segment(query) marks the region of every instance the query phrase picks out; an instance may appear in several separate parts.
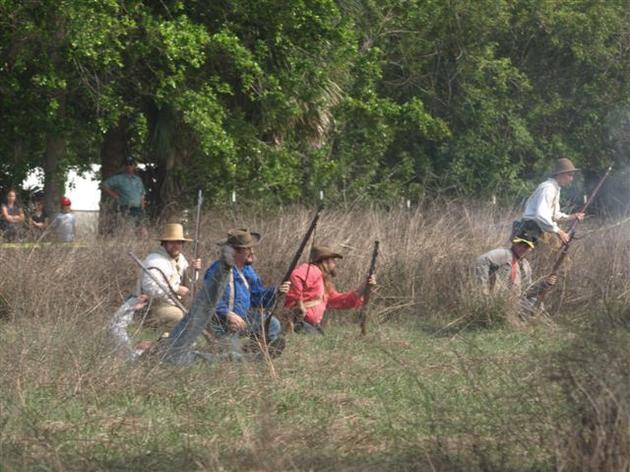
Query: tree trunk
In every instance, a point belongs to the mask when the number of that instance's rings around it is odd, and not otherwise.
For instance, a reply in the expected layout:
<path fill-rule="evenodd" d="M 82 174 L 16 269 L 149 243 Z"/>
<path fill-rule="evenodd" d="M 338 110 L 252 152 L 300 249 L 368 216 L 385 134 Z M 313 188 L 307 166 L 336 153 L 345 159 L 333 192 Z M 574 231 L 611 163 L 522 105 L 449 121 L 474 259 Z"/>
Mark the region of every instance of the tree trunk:
<path fill-rule="evenodd" d="M 65 156 L 66 148 L 66 143 L 64 137 L 60 134 L 49 134 L 46 143 L 46 147 L 43 165 L 44 177 L 44 194 L 45 208 L 49 215 L 55 215 L 59 210 L 59 201 L 64 192 L 65 180 L 65 172 L 61 169 L 61 164 Z"/>
<path fill-rule="evenodd" d="M 103 181 L 121 170 L 121 161 L 130 154 L 129 149 L 129 136 L 128 129 L 129 121 L 127 117 L 122 117 L 116 126 L 108 130 L 105 134 L 100 150 L 101 177 Z M 112 228 L 110 222 L 113 221 L 112 217 L 114 208 L 112 199 L 102 191 L 101 193 L 99 219 L 99 234 L 103 235 L 111 232 Z"/>
<path fill-rule="evenodd" d="M 60 205 L 59 198 L 65 191 L 65 170 L 62 165 L 66 152 L 66 142 L 63 130 L 63 125 L 65 121 L 65 110 L 67 91 L 62 88 L 52 90 L 49 98 L 51 102 L 56 101 L 58 105 L 57 111 L 46 136 L 46 146 L 43 166 L 44 176 L 44 201 L 46 210 L 50 216 L 59 212 Z M 61 18 L 57 16 L 52 23 L 55 27 L 52 41 L 49 46 L 49 53 L 50 61 L 55 71 L 63 71 L 63 59 L 62 50 L 65 40 L 65 26 Z"/>
<path fill-rule="evenodd" d="M 166 219 L 179 211 L 178 204 L 179 187 L 177 182 L 176 171 L 178 160 L 177 147 L 178 133 L 176 112 L 170 107 L 166 106 L 160 109 L 156 107 L 151 108 L 148 114 L 151 125 L 150 147 L 155 165 L 154 177 L 156 181 L 149 183 L 152 209 L 154 214 Z"/>

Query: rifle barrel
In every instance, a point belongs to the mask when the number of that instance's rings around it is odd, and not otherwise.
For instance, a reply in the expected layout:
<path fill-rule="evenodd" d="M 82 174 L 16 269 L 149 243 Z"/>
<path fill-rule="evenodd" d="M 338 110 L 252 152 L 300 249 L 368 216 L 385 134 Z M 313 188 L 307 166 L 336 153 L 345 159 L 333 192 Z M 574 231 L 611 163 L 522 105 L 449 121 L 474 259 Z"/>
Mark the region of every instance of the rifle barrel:
<path fill-rule="evenodd" d="M 293 271 L 297 265 L 307 244 L 311 237 L 315 229 L 319 219 L 320 213 L 324 207 L 320 206 L 317 210 L 315 215 L 300 244 L 282 280 L 282 282 L 288 281 Z"/>
<path fill-rule="evenodd" d="M 594 199 L 599 192 L 605 181 L 609 175 L 612 169 L 612 164 L 600 179 L 598 183 L 589 196 L 580 211 L 581 213 L 585 213 L 588 208 L 591 204 Z M 569 232 L 571 239 L 577 227 L 578 221 L 576 218 L 573 222 Z"/>
<path fill-rule="evenodd" d="M 193 244 L 193 261 L 198 258 L 198 247 L 200 228 L 201 208 L 203 200 L 203 194 L 201 188 L 198 192 L 197 206 L 196 213 L 195 232 Z M 192 277 L 192 284 L 191 290 L 193 298 L 194 297 L 199 270 L 194 267 Z"/>
<path fill-rule="evenodd" d="M 360 314 L 360 323 L 361 335 L 366 335 L 367 331 L 367 309 L 366 307 L 369 301 L 371 292 L 371 287 L 368 283 L 366 286 L 365 292 L 363 298 L 363 305 Z M 376 263 L 379 252 L 380 243 L 377 239 L 374 244 L 371 261 L 368 273 L 367 280 L 374 275 L 376 267 Z"/>

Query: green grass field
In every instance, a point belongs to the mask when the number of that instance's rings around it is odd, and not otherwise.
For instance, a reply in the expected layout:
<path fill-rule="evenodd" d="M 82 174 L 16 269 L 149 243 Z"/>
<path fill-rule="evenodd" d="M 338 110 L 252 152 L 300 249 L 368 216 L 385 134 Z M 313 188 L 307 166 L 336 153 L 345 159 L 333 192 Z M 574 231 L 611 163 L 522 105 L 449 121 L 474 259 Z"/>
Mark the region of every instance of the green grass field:
<path fill-rule="evenodd" d="M 78 352 L 32 349 L 14 363 L 48 363 L 46 381 L 40 369 L 23 369 L 13 387 L 2 392 L 2 463 L 6 469 L 74 470 L 132 469 L 157 470 L 364 470 L 479 467 L 538 469 L 553 468 L 553 444 L 546 443 L 561 405 L 543 380 L 546 367 L 539 361 L 567 344 L 567 332 L 539 326 L 518 331 L 511 328 L 435 334 L 425 325 L 408 321 L 372 328 L 367 338 L 359 338 L 357 326 L 345 323 L 329 328 L 325 337 L 292 336 L 283 357 L 274 362 L 273 371 L 265 362 L 223 363 L 183 368 L 147 362 L 111 365 L 112 358 L 100 356 L 101 343 L 80 346 Z M 8 343 L 21 337 L 7 324 L 2 326 L 2 338 Z M 62 357 L 56 361 L 50 357 L 54 351 Z"/>
<path fill-rule="evenodd" d="M 316 241 L 346 245 L 336 284 L 341 291 L 354 288 L 365 278 L 373 239 L 380 239 L 382 251 L 377 270 L 379 283 L 371 299 L 371 321 L 367 338 L 361 338 L 352 314 L 333 313 L 325 337 L 289 336 L 284 354 L 271 365 L 261 362 L 203 364 L 187 367 L 159 364 L 151 360 L 131 364 L 120 361 L 104 331 L 107 322 L 134 285 L 138 273 L 126 253 L 146 254 L 157 243 L 120 237 L 79 247 L 55 245 L 24 249 L 0 249 L 0 455 L 1 471 L 200 470 L 305 471 L 316 470 L 609 471 L 630 470 L 630 273 L 627 262 L 628 233 L 622 228 L 577 240 L 556 288 L 545 301 L 551 314 L 551 321 L 518 322 L 505 299 L 481 297 L 469 270 L 477 255 L 504 243 L 509 225 L 497 225 L 496 209 L 453 206 L 449 210 L 405 212 L 366 210 L 326 212 L 320 223 Z M 202 229 L 201 254 L 208 265 L 228 227 L 248 227 L 260 230 L 266 237 L 258 249 L 256 266 L 266 284 L 279 280 L 304 228 L 312 215 L 307 209 L 294 209 L 264 218 L 252 214 L 236 221 L 207 214 Z M 552 244 L 542 244 L 530 258 L 537 278 L 545 274 L 557 253 Z M 135 339 L 154 339 L 159 333 L 141 332 Z"/>

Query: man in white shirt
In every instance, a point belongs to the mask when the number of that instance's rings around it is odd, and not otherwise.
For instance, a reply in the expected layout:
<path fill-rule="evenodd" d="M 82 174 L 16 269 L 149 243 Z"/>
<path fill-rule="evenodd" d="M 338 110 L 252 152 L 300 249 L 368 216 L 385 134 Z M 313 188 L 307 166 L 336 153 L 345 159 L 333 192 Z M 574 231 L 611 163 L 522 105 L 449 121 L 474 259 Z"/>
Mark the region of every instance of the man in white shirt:
<path fill-rule="evenodd" d="M 184 232 L 181 224 L 166 224 L 163 236 L 159 239 L 161 246 L 149 254 L 142 263 L 157 279 L 162 281 L 162 285 L 166 286 L 171 293 L 167 294 L 150 276 L 142 272 L 140 278 L 140 293 L 150 296 L 151 304 L 147 321 L 151 324 L 170 329 L 184 316 L 184 312 L 173 302 L 173 297 L 180 299 L 188 295 L 190 290 L 187 286 L 186 272 L 189 266 L 188 262 L 181 252 L 184 242 L 192 241 L 184 237 Z M 193 268 L 200 269 L 201 265 L 200 258 L 193 261 Z"/>
<path fill-rule="evenodd" d="M 580 212 L 569 215 L 560 211 L 560 189 L 570 185 L 573 180 L 574 173 L 578 171 L 570 160 L 566 158 L 562 158 L 557 161 L 551 177 L 537 187 L 526 203 L 524 212 L 520 221 L 515 222 L 514 233 L 523 230 L 537 232 L 539 236 L 544 232 L 556 234 L 563 244 L 567 244 L 569 240 L 569 235 L 559 227 L 557 222 L 574 220 L 583 221 L 584 213 Z"/>

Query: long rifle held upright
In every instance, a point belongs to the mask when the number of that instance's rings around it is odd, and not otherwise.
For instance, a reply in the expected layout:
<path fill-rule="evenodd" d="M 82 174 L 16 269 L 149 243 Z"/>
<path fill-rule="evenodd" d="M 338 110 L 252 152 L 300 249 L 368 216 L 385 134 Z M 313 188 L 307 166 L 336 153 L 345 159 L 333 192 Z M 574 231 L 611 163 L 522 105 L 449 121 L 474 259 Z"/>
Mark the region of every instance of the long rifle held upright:
<path fill-rule="evenodd" d="M 575 218 L 568 232 L 569 240 L 561 249 L 558 255 L 550 273 L 551 275 L 555 275 L 558 271 L 567 255 L 569 250 L 569 246 L 573 239 L 577 228 L 578 220 Z M 607 170 L 591 193 L 581 209 L 579 213 L 585 213 L 587 209 L 590 205 L 600 190 L 604 182 L 607 178 L 612 170 L 612 165 Z M 535 304 L 535 308 L 539 307 L 550 287 L 547 287 L 538 294 Z"/>
<path fill-rule="evenodd" d="M 371 292 L 371 285 L 367 284 L 365 290 L 363 297 L 363 305 L 360 314 L 360 323 L 361 335 L 365 336 L 367 332 L 367 304 L 368 304 Z M 370 265 L 367 277 L 367 281 L 374 275 L 376 267 L 376 262 L 378 257 L 379 251 L 379 242 L 378 240 L 374 242 L 374 244 Z"/>
<path fill-rule="evenodd" d="M 283 283 L 289 280 L 292 273 L 295 269 L 304 251 L 316 228 L 319 219 L 320 213 L 323 209 L 323 206 L 319 206 L 291 262 L 281 282 Z M 272 316 L 274 316 L 278 309 L 284 305 L 284 294 L 276 292 L 275 300 L 269 316 L 265 322 L 265 333 L 267 333 Z"/>
<path fill-rule="evenodd" d="M 193 245 L 193 261 L 197 259 L 198 257 L 199 238 L 200 228 L 201 210 L 203 199 L 202 189 L 198 191 L 197 207 L 196 212 L 195 231 Z M 195 268 L 193 270 L 191 286 L 191 293 L 193 297 L 194 297 L 199 270 Z"/>

